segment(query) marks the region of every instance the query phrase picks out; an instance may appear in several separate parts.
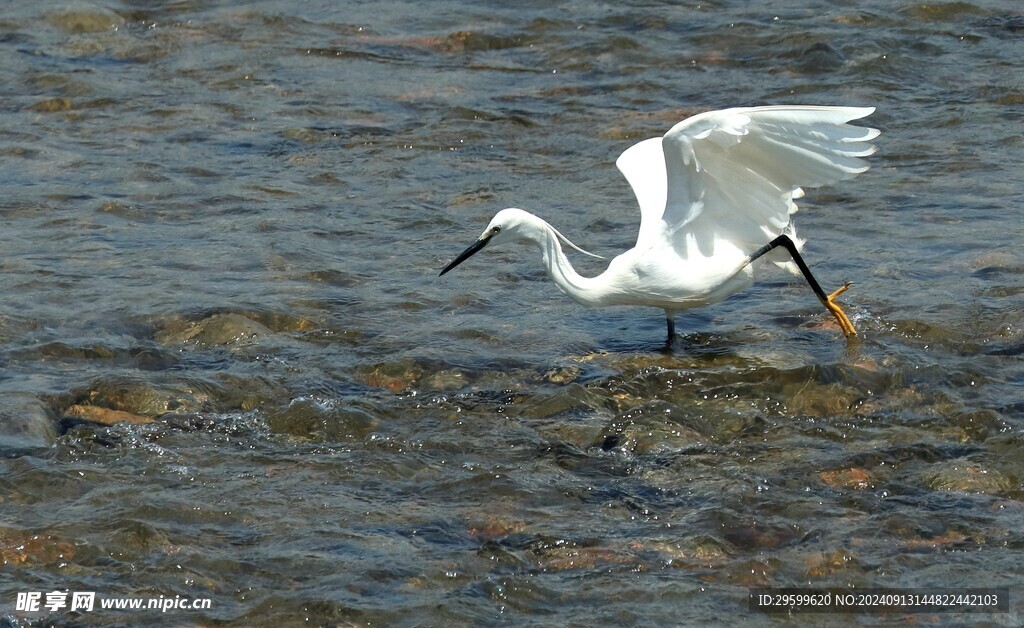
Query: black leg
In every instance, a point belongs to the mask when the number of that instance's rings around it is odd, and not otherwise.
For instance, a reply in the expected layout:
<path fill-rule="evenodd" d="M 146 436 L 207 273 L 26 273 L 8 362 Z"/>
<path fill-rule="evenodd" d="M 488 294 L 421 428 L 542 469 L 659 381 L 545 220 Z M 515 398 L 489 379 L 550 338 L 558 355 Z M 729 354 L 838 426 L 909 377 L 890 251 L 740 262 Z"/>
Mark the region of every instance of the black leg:
<path fill-rule="evenodd" d="M 675 328 L 674 319 L 673 315 L 667 312 L 666 314 L 667 328 L 667 340 L 666 342 L 667 346 L 671 347 L 673 343 L 675 336 Z"/>
<path fill-rule="evenodd" d="M 849 320 L 839 307 L 833 303 L 834 297 L 846 290 L 850 284 L 846 284 L 831 295 L 827 295 L 816 280 L 800 254 L 793 240 L 787 235 L 780 235 L 767 244 L 759 248 L 749 257 L 749 264 L 777 247 L 782 246 L 788 251 L 814 293 L 822 303 L 836 318 L 845 334 L 849 336 L 856 335 L 856 331 Z"/>
<path fill-rule="evenodd" d="M 827 303 L 828 298 L 819 284 L 813 276 L 808 266 L 807 266 L 791 238 L 787 235 L 780 235 L 767 244 L 761 247 L 750 256 L 750 262 L 752 262 L 776 248 L 781 246 L 787 249 L 810 286 L 812 290 L 822 303 Z"/>

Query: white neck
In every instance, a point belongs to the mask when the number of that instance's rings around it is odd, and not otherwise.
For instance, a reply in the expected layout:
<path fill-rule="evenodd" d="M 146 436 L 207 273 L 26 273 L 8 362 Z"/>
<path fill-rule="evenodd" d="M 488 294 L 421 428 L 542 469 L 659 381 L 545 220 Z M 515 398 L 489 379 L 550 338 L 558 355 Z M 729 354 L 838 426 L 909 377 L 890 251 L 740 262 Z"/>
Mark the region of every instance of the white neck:
<path fill-rule="evenodd" d="M 522 231 L 523 236 L 538 243 L 541 249 L 545 267 L 552 281 L 573 300 L 584 305 L 594 306 L 603 305 L 603 285 L 598 278 L 587 278 L 578 274 L 565 255 L 558 237 L 554 229 L 542 219 L 531 215 L 532 220 Z"/>

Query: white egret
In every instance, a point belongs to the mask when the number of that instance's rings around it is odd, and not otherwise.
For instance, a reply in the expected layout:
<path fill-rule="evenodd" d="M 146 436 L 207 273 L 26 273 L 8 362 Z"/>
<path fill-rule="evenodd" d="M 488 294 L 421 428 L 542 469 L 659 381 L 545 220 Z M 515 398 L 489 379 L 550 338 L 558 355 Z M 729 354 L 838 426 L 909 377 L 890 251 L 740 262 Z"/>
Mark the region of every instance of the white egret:
<path fill-rule="evenodd" d="M 826 295 L 798 252 L 804 242 L 796 237 L 791 218 L 804 187 L 818 187 L 852 177 L 869 169 L 863 158 L 876 150 L 870 142 L 880 131 L 848 124 L 871 114 L 874 108 L 810 106 L 767 106 L 728 109 L 697 114 L 673 126 L 663 137 L 645 140 L 627 149 L 615 162 L 635 193 L 642 213 L 635 247 L 615 257 L 598 277 L 583 277 L 575 271 L 562 250 L 561 241 L 586 254 L 545 221 L 523 209 L 509 208 L 498 211 L 478 240 L 441 271 L 442 276 L 487 245 L 517 239 L 535 242 L 540 246 L 544 266 L 553 282 L 572 299 L 586 306 L 636 305 L 658 307 L 666 312 L 669 345 L 675 336 L 675 313 L 717 302 L 750 285 L 754 277 L 751 263 L 779 246 L 787 250 L 794 263 L 772 258 L 777 264 L 802 273 L 817 297 L 838 322 L 846 336 L 855 336 L 855 328 L 835 300 L 850 284 Z"/>

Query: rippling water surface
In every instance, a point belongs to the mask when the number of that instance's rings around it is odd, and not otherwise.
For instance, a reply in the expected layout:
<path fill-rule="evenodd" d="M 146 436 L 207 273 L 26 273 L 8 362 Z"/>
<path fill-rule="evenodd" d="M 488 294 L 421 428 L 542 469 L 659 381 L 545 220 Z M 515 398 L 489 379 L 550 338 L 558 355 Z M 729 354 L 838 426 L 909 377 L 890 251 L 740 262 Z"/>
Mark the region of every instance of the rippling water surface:
<path fill-rule="evenodd" d="M 747 612 L 748 589 L 759 586 L 919 587 L 1009 586 L 1011 613 L 980 618 L 1016 626 L 1024 596 L 1024 263 L 1020 183 L 1024 142 L 1024 12 L 1013 2 L 797 2 L 771 12 L 741 1 L 576 3 L 382 2 L 8 2 L 0 19 L 0 612 L 8 623 L 80 621 L 107 624 L 684 624 L 774 620 Z M 827 286 L 856 281 L 844 300 L 862 335 L 848 344 L 799 279 L 773 274 L 722 304 L 679 317 L 680 345 L 663 351 L 663 314 L 643 309 L 585 310 L 548 283 L 533 249 L 512 246 L 483 253 L 439 281 L 437 271 L 476 236 L 497 209 L 514 205 L 536 211 L 585 248 L 612 255 L 632 244 L 638 212 L 613 160 L 625 148 L 700 110 L 771 102 L 877 106 L 869 122 L 883 130 L 870 172 L 831 188 L 809 191 L 798 218 L 809 262 Z M 211 599 L 208 610 L 19 612 L 17 592 L 96 591 L 99 598 Z M 600 272 L 600 262 L 573 258 L 586 274 Z M 865 624 L 908 618 L 850 615 Z M 925 615 L 925 623 L 957 623 L 956 616 Z"/>

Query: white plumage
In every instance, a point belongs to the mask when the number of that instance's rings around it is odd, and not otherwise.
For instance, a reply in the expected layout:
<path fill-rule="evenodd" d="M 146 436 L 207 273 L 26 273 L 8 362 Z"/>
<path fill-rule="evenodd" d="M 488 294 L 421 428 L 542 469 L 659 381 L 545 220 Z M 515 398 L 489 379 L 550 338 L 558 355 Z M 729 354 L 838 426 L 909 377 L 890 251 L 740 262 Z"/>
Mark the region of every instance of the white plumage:
<path fill-rule="evenodd" d="M 519 238 L 539 243 L 549 276 L 570 298 L 589 306 L 640 305 L 664 308 L 672 342 L 674 313 L 716 302 L 745 287 L 752 281 L 751 262 L 777 246 L 786 247 L 798 263 L 812 287 L 849 336 L 855 334 L 852 325 L 832 299 L 846 287 L 826 297 L 802 262 L 791 219 L 804 187 L 817 187 L 850 178 L 869 168 L 862 158 L 873 153 L 878 130 L 848 124 L 872 113 L 874 108 L 803 106 L 770 106 L 728 109 L 697 114 L 675 125 L 661 138 L 647 139 L 626 150 L 616 162 L 636 195 L 642 213 L 635 247 L 614 258 L 604 273 L 593 278 L 579 276 L 561 251 L 560 240 L 580 250 L 541 218 L 515 207 L 498 212 L 478 240 L 443 270 L 442 275 L 490 243 Z"/>

